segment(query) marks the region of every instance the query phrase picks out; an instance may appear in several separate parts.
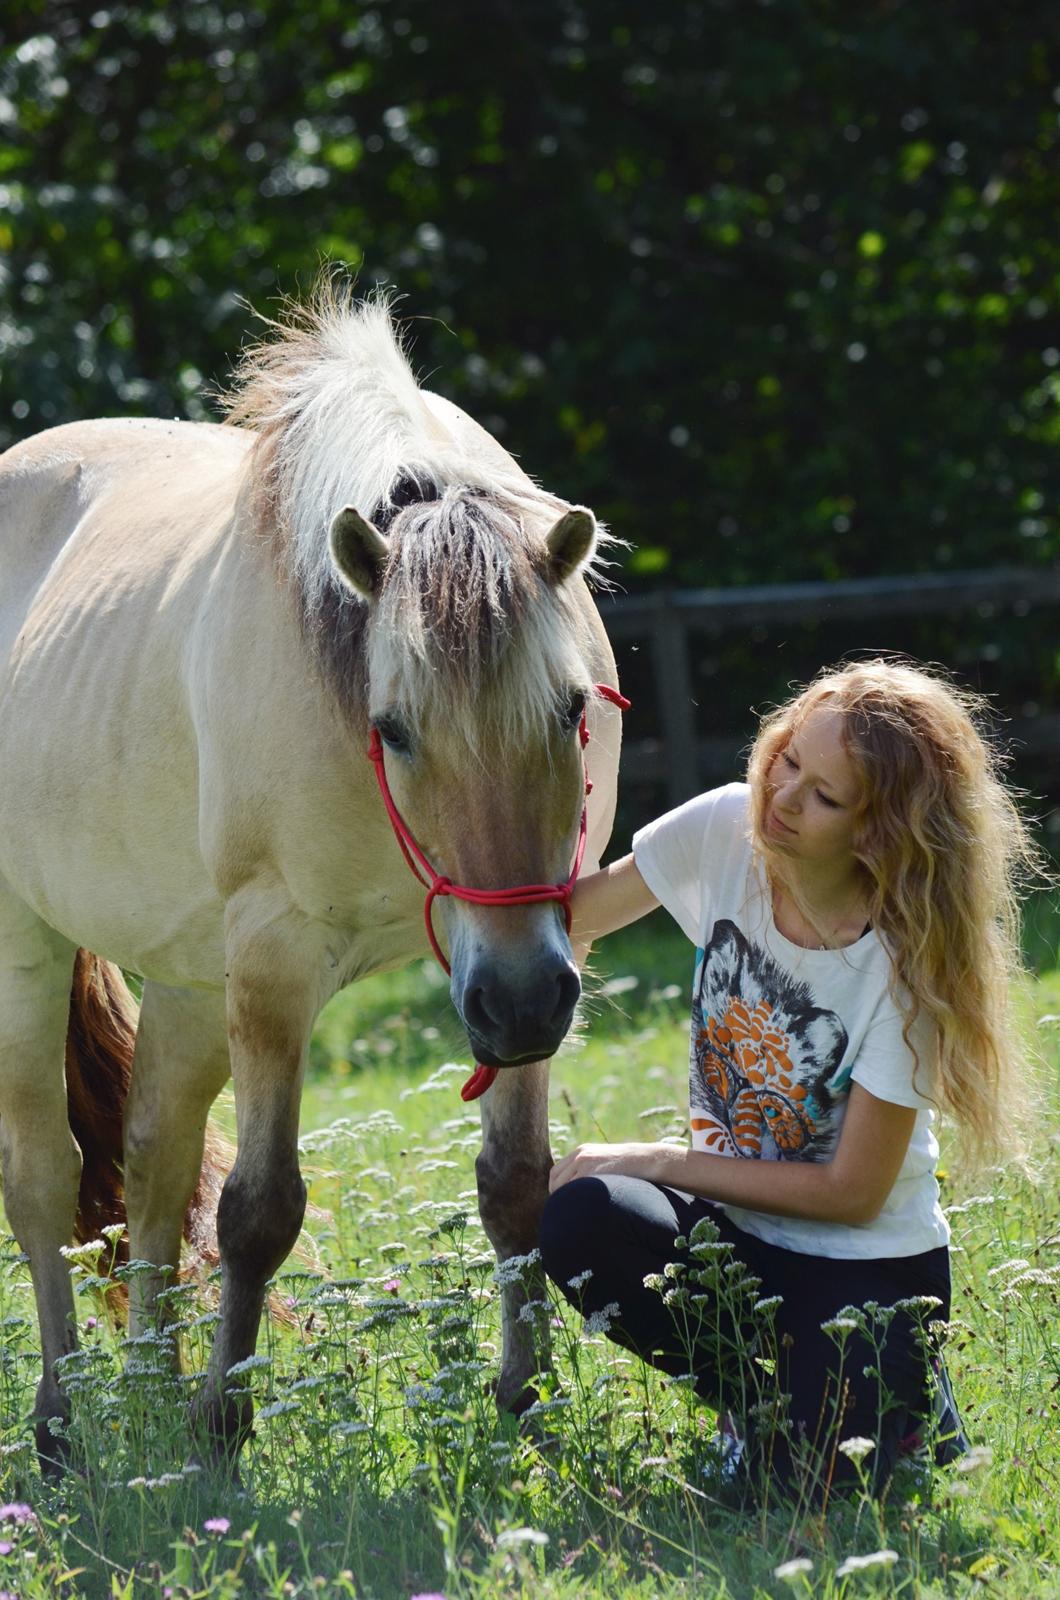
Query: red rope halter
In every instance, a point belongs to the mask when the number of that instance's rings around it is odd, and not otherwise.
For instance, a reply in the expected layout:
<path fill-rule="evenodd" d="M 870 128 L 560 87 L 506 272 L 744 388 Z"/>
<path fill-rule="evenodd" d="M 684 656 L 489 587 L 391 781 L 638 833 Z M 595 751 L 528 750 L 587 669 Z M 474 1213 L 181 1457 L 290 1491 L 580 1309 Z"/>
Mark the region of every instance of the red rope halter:
<path fill-rule="evenodd" d="M 367 753 L 374 764 L 381 795 L 395 835 L 409 868 L 428 891 L 424 909 L 426 931 L 432 951 L 445 972 L 450 975 L 451 968 L 441 949 L 433 928 L 432 907 L 436 898 L 447 895 L 476 905 L 491 906 L 515 906 L 555 901 L 562 904 L 568 935 L 572 924 L 571 895 L 583 862 L 587 833 L 587 812 L 583 803 L 574 862 L 567 880 L 560 884 L 526 885 L 495 890 L 481 890 L 465 887 L 436 872 L 401 815 L 391 794 L 385 771 L 383 742 L 377 728 L 372 728 Z M 461 1096 L 466 1102 L 478 1097 L 490 1087 L 499 1069 L 477 1063 L 475 1071 L 462 1087 Z M 593 691 L 625 711 L 631 704 L 618 690 L 607 684 L 597 684 Z M 590 739 L 584 709 L 579 724 L 579 737 L 583 749 Z M 585 796 L 592 790 L 590 781 L 586 775 Z"/>

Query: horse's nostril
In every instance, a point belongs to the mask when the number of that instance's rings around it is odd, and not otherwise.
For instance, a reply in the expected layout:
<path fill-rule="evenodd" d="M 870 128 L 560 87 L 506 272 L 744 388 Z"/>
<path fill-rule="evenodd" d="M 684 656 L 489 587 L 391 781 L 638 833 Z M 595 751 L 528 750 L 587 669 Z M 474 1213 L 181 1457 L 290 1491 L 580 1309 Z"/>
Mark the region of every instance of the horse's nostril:
<path fill-rule="evenodd" d="M 580 998 L 581 990 L 580 977 L 576 968 L 568 965 L 557 976 L 557 999 L 551 1020 L 553 1024 L 566 1022 Z"/>
<path fill-rule="evenodd" d="M 477 1032 L 483 1032 L 496 1022 L 486 1003 L 484 987 L 478 986 L 465 991 L 462 1007 L 465 1025 Z"/>

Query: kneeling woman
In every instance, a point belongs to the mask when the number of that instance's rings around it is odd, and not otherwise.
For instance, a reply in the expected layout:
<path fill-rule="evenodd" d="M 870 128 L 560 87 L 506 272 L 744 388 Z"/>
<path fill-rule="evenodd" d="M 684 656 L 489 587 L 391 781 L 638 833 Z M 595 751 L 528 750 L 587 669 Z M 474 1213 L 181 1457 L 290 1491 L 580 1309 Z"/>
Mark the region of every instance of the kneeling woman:
<path fill-rule="evenodd" d="M 554 1166 L 540 1237 L 545 1267 L 560 1289 L 584 1314 L 609 1313 L 611 1336 L 670 1373 L 693 1371 L 699 1394 L 733 1418 L 753 1463 L 819 1495 L 857 1470 L 841 1441 L 868 1437 L 875 1447 L 860 1469 L 883 1486 L 903 1446 L 931 1412 L 933 1377 L 924 1324 L 950 1315 L 949 1228 L 939 1204 L 935 1115 L 950 1114 L 976 1155 L 1006 1147 L 1028 1091 L 1009 1012 L 1010 981 L 1019 965 L 1016 878 L 1035 863 L 1035 848 L 973 720 L 973 700 L 912 665 L 871 660 L 829 672 L 764 721 L 750 757 L 748 780 L 700 796 L 637 833 L 632 855 L 577 884 L 574 935 L 585 944 L 664 905 L 696 947 L 690 1060 L 691 1149 L 656 1143 L 582 1144 Z M 664 1295 L 644 1278 L 704 1262 L 687 1237 L 702 1218 L 755 1279 L 776 1320 L 768 1343 L 717 1286 L 748 1278 L 739 1268 L 691 1279 L 693 1295 Z M 768 1387 L 789 1397 L 784 1428 L 767 1426 L 753 1396 Z M 851 1305 L 862 1314 L 831 1321 Z"/>

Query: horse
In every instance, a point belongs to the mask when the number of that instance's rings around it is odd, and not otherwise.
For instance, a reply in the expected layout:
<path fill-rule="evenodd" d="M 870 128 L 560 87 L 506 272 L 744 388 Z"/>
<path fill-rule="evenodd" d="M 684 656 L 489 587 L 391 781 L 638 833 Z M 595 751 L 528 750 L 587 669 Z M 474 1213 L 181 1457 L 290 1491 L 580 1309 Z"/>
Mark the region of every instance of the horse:
<path fill-rule="evenodd" d="M 304 306 L 287 305 L 239 360 L 223 423 L 114 418 L 61 425 L 14 446 L 0 461 L 0 1131 L 5 1208 L 36 1288 L 43 1371 L 33 1411 L 41 1467 L 59 1471 L 69 1407 L 56 1364 L 77 1342 L 66 1246 L 85 1198 L 107 1188 L 120 1153 L 130 1256 L 149 1265 L 129 1286 L 129 1337 L 166 1325 L 164 1286 L 178 1268 L 182 1233 L 212 1193 L 203 1153 L 210 1104 L 232 1078 L 237 1150 L 215 1209 L 221 1272 L 219 1323 L 190 1418 L 202 1457 L 234 1471 L 253 1413 L 226 1375 L 254 1352 L 267 1284 L 300 1235 L 306 1201 L 297 1148 L 300 1095 L 313 1019 L 338 989 L 427 954 L 421 888 L 405 866 L 365 750 L 374 735 L 392 802 L 443 881 L 485 891 L 567 879 L 586 800 L 579 723 L 590 732 L 585 867 L 596 867 L 613 825 L 621 717 L 592 687 L 616 682 L 613 656 L 586 582 L 607 536 L 591 513 L 539 487 L 500 444 L 456 405 L 418 385 L 387 303 L 326 280 Z M 548 1062 L 570 1027 L 581 983 L 558 896 L 515 904 L 446 897 L 434 910 L 451 967 L 451 995 L 478 1062 L 503 1070 L 482 1101 L 482 1147 L 475 1166 L 481 1220 L 500 1261 L 532 1251 L 551 1162 L 547 1123 Z M 498 1406 L 519 1411 L 548 1355 L 519 1309 L 536 1290 L 510 1281 L 504 1288 Z M 119 969 L 143 976 L 138 1016 Z"/>

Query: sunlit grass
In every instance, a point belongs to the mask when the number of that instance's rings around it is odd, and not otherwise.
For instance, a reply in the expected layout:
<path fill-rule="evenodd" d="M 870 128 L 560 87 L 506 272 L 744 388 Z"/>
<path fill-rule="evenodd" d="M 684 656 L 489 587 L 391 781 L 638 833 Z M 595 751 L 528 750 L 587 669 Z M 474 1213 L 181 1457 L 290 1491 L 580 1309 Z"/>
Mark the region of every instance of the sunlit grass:
<path fill-rule="evenodd" d="M 647 1595 L 948 1594 L 1046 1595 L 1057 1590 L 1060 1350 L 1056 1305 L 1060 1213 L 1055 1079 L 1060 1026 L 1041 1027 L 1055 1082 L 1040 1140 L 1041 1184 L 997 1171 L 967 1183 L 944 1162 L 944 1201 L 953 1208 L 955 1297 L 949 1365 L 978 1455 L 885 1504 L 833 1504 L 825 1525 L 774 1504 L 760 1515 L 727 1507 L 711 1473 L 713 1416 L 687 1393 L 586 1330 L 566 1307 L 549 1307 L 557 1361 L 530 1429 L 497 1417 L 489 1388 L 499 1349 L 498 1294 L 473 1195 L 479 1117 L 456 1093 L 468 1060 L 442 987 L 418 968 L 341 995 L 319 1026 L 303 1118 L 303 1162 L 313 1199 L 311 1263 L 281 1274 L 277 1287 L 295 1327 L 269 1322 L 243 1375 L 259 1406 L 241 1488 L 188 1467 L 183 1405 L 206 1356 L 214 1315 L 209 1286 L 175 1289 L 186 1377 L 168 1376 L 163 1351 L 147 1340 L 130 1369 L 92 1257 L 75 1264 L 83 1353 L 68 1364 L 79 1470 L 53 1488 L 38 1479 L 27 1421 L 38 1367 L 29 1277 L 10 1241 L 0 1260 L 0 1557 L 0 1591 L 36 1600 L 70 1587 L 97 1596 L 367 1595 Z M 687 971 L 686 946 L 660 922 L 612 944 L 601 958 L 592 1032 L 555 1063 L 550 1111 L 555 1150 L 583 1138 L 660 1137 L 685 1125 L 685 997 L 672 984 Z M 1060 1015 L 1060 974 L 1036 985 L 1037 1016 Z"/>

